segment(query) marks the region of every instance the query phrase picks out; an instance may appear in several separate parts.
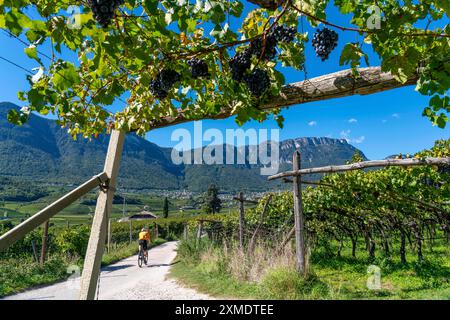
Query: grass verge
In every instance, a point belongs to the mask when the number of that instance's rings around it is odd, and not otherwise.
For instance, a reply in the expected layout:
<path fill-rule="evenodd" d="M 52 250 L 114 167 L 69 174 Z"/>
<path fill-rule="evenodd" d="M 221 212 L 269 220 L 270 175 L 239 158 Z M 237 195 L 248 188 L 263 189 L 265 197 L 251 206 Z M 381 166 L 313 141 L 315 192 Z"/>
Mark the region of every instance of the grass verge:
<path fill-rule="evenodd" d="M 387 257 L 380 254 L 373 263 L 368 263 L 365 252 L 361 250 L 355 257 L 351 257 L 351 247 L 344 248 L 340 257 L 320 249 L 312 253 L 310 261 L 310 276 L 303 278 L 293 268 L 292 254 L 277 256 L 264 247 L 263 254 L 258 254 L 258 249 L 250 255 L 235 250 L 209 244 L 181 243 L 179 247 L 179 263 L 171 268 L 171 276 L 187 286 L 217 297 L 229 297 L 245 299 L 284 299 L 288 300 L 305 299 L 341 299 L 345 300 L 366 299 L 433 299 L 450 300 L 450 248 L 445 242 L 434 246 L 432 250 L 426 252 L 427 259 L 419 264 L 413 251 L 407 254 L 408 263 L 402 264 L 396 256 Z M 379 286 L 369 290 L 368 284 L 374 276 L 373 270 L 380 270 Z"/>

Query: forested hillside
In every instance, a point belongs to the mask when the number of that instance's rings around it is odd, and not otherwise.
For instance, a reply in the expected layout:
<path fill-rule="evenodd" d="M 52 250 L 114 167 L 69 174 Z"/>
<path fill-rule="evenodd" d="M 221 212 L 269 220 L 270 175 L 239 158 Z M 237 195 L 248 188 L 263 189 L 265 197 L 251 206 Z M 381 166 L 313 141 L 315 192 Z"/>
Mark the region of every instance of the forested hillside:
<path fill-rule="evenodd" d="M 10 103 L 0 103 L 0 171 L 0 175 L 49 184 L 78 184 L 102 170 L 108 143 L 109 136 L 101 135 L 96 139 L 89 140 L 80 138 L 75 142 L 67 132 L 53 121 L 32 114 L 30 121 L 20 127 L 8 123 L 6 116 L 9 109 L 18 107 Z M 134 134 L 128 134 L 126 140 L 119 180 L 121 186 L 130 189 L 187 189 L 193 191 L 204 191 L 210 183 L 215 182 L 221 185 L 223 191 L 261 191 L 283 187 L 277 182 L 268 183 L 265 176 L 260 176 L 260 165 L 251 165 L 247 163 L 242 165 L 174 165 L 170 159 L 171 149 L 161 147 Z M 342 164 L 350 159 L 357 149 L 344 140 L 327 138 L 300 138 L 281 141 L 280 146 L 280 171 L 289 168 L 293 152 L 299 148 L 304 156 L 305 167 L 333 164 Z"/>

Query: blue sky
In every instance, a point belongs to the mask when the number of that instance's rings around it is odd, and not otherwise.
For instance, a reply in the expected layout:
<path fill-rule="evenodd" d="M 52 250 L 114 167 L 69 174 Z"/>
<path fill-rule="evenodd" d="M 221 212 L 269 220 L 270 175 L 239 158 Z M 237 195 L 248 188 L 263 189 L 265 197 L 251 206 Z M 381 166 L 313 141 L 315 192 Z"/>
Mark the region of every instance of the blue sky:
<path fill-rule="evenodd" d="M 285 118 L 284 128 L 280 132 L 280 139 L 310 136 L 327 136 L 335 138 L 347 138 L 349 142 L 362 150 L 371 159 L 381 158 L 398 153 L 411 153 L 432 146 L 435 140 L 450 137 L 450 125 L 445 129 L 433 127 L 428 119 L 421 116 L 423 108 L 428 105 L 428 97 L 420 95 L 412 86 L 366 96 L 355 96 L 305 104 L 291 107 L 281 112 Z M 338 46 L 327 61 L 323 62 L 316 57 L 310 42 L 306 44 L 306 66 L 309 78 L 348 68 L 339 66 L 339 56 L 345 43 L 363 40 L 354 32 L 338 32 L 340 37 Z M 5 62 L 0 59 L 0 101 L 7 101 L 22 104 L 17 98 L 17 92 L 29 88 L 25 76 L 25 72 Z M 37 67 L 36 63 L 26 57 L 23 51 L 24 45 L 0 31 L 0 56 L 13 61 L 30 70 Z M 179 128 L 193 129 L 193 123 L 155 130 L 146 134 L 149 140 L 162 146 L 172 146 L 177 143 L 171 141 L 171 135 L 174 129 Z M 233 119 L 209 121 L 203 121 L 203 128 L 227 129 L 238 128 Z M 348 17 L 342 16 L 333 8 L 328 8 L 328 20 L 341 25 L 347 25 Z M 287 83 L 303 80 L 304 73 L 285 68 L 281 70 L 285 75 Z M 262 124 L 251 121 L 242 128 L 278 128 L 274 120 L 268 120 Z M 379 64 L 378 58 L 367 45 L 363 47 L 370 57 L 370 64 L 374 66 Z M 305 31 L 309 31 L 311 36 L 314 30 L 305 22 Z M 65 53 L 62 58 L 72 58 L 72 54 Z M 237 20 L 231 20 L 231 24 L 238 25 Z M 119 103 L 114 107 L 118 109 L 124 105 Z"/>

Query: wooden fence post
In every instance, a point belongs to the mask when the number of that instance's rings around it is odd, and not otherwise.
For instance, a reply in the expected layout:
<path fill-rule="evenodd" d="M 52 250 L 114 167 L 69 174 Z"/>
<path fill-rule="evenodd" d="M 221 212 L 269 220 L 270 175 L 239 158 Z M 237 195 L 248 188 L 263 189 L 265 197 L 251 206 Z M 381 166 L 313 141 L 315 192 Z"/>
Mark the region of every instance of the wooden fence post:
<path fill-rule="evenodd" d="M 40 261 L 41 266 L 43 266 L 45 262 L 47 249 L 48 234 L 49 224 L 49 220 L 47 220 L 44 225 L 42 240 L 41 252 Z"/>
<path fill-rule="evenodd" d="M 80 300 L 91 300 L 95 299 L 97 284 L 99 278 L 102 255 L 104 251 L 107 225 L 111 212 L 117 177 L 120 165 L 120 161 L 125 138 L 125 132 L 114 130 L 111 134 L 105 162 L 105 171 L 109 179 L 107 185 L 101 189 L 97 201 L 95 213 L 92 224 L 91 232 L 87 249 L 85 259 L 81 281 Z"/>
<path fill-rule="evenodd" d="M 200 220 L 199 222 L 197 236 L 197 241 L 199 242 L 201 238 L 203 231 L 203 220 Z"/>
<path fill-rule="evenodd" d="M 34 259 L 37 264 L 39 261 L 37 251 L 36 244 L 35 240 L 32 240 L 31 245 L 32 243 L 32 247 Z"/>
<path fill-rule="evenodd" d="M 297 269 L 301 275 L 306 275 L 306 266 L 305 247 L 304 222 L 302 201 L 301 178 L 300 174 L 293 177 L 293 185 L 294 207 L 295 229 L 296 248 L 297 262 Z M 300 170 L 301 166 L 301 156 L 298 150 L 293 154 L 293 171 Z"/>
<path fill-rule="evenodd" d="M 244 227 L 245 223 L 244 208 L 244 196 L 243 192 L 240 192 L 239 195 L 238 199 L 239 203 L 239 243 L 241 249 L 243 249 L 244 243 Z"/>
<path fill-rule="evenodd" d="M 155 223 L 155 239 L 159 237 L 159 233 L 158 224 Z"/>
<path fill-rule="evenodd" d="M 133 239 L 132 238 L 132 221 L 133 220 L 129 219 L 129 244 L 131 244 Z"/>
<path fill-rule="evenodd" d="M 184 223 L 184 229 L 183 233 L 184 237 L 184 240 L 187 240 L 188 238 L 188 224 L 186 223 Z"/>

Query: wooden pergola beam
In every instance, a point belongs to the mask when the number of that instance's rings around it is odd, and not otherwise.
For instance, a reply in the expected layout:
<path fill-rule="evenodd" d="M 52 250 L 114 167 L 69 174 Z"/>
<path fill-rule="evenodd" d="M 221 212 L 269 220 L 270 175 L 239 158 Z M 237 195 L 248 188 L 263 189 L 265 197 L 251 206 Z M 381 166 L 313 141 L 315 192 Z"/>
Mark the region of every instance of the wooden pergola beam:
<path fill-rule="evenodd" d="M 312 168 L 297 170 L 283 172 L 275 175 L 269 176 L 267 180 L 273 180 L 282 178 L 287 177 L 294 177 L 307 174 L 328 173 L 332 173 L 378 167 L 401 166 L 406 167 L 411 166 L 434 165 L 450 164 L 450 157 L 437 158 L 431 157 L 429 158 L 419 159 L 415 158 L 403 159 L 396 159 L 376 160 L 360 162 L 346 165 L 334 166 L 329 166 Z"/>
<path fill-rule="evenodd" d="M 376 93 L 397 88 L 416 84 L 418 80 L 418 75 L 413 76 L 404 83 L 401 83 L 394 79 L 391 73 L 381 71 L 381 67 L 359 68 L 359 77 L 355 78 L 349 69 L 286 85 L 281 90 L 280 95 L 273 97 L 259 107 L 262 110 L 266 110 L 289 107 L 289 106 L 355 95 L 364 95 Z M 176 116 L 163 117 L 152 123 L 151 130 L 155 129 L 185 123 L 193 120 L 180 111 Z M 210 119 L 214 120 L 223 119 L 233 116 L 235 113 L 232 106 L 224 106 L 218 114 L 203 116 L 203 120 Z"/>
<path fill-rule="evenodd" d="M 263 8 L 273 10 L 280 6 L 281 5 L 287 1 L 285 0 L 246 0 Z"/>

